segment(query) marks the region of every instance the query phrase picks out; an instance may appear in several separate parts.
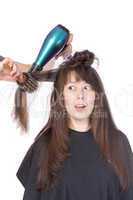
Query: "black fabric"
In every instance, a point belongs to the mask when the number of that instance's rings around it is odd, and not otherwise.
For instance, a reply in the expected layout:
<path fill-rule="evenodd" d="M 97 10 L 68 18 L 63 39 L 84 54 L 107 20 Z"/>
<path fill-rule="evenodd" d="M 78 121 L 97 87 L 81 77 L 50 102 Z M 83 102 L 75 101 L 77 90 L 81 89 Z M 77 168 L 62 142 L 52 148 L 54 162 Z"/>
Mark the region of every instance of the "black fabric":
<path fill-rule="evenodd" d="M 131 183 L 128 190 L 120 193 L 120 183 L 119 179 L 113 169 L 112 165 L 107 161 L 103 160 L 100 151 L 98 144 L 97 145 L 95 141 L 91 129 L 85 132 L 80 132 L 75 130 L 69 129 L 70 141 L 70 147 L 71 157 L 64 161 L 64 167 L 62 171 L 62 177 L 60 181 L 56 186 L 56 187 L 46 192 L 38 192 L 35 187 L 35 183 L 37 174 L 37 166 L 38 152 L 37 147 L 38 143 L 33 143 L 29 149 L 20 166 L 17 173 L 17 176 L 25 188 L 23 200 L 133 200 L 133 186 Z M 127 166 L 129 170 L 133 171 L 133 155 L 132 150 L 127 137 L 124 133 L 120 133 L 120 142 L 123 147 Z M 42 139 L 41 136 L 38 140 L 39 143 Z M 130 174 L 132 178 L 133 174 Z"/>
<path fill-rule="evenodd" d="M 4 59 L 4 57 L 2 56 L 0 56 L 0 61 L 3 61 Z"/>

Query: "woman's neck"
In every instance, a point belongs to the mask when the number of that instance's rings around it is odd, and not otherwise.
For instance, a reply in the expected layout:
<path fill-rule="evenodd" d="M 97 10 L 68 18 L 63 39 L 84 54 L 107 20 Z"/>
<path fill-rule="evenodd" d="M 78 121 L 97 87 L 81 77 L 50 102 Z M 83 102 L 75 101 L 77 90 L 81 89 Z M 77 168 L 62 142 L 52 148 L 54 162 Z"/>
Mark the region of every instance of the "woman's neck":
<path fill-rule="evenodd" d="M 87 120 L 87 123 L 83 123 L 83 121 L 79 121 L 71 120 L 71 122 L 69 124 L 69 128 L 82 132 L 89 130 L 91 127 L 90 122 L 89 124 Z"/>

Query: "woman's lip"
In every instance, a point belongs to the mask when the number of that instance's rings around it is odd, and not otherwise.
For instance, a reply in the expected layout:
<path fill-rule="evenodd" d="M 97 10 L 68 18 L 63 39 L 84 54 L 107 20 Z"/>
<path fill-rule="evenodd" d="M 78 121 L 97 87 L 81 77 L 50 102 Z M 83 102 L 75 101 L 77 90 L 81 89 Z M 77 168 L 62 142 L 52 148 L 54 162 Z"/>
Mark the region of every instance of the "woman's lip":
<path fill-rule="evenodd" d="M 74 106 L 77 108 L 86 107 L 86 105 L 84 104 L 78 104 Z"/>
<path fill-rule="evenodd" d="M 87 106 L 79 107 L 75 106 L 75 110 L 79 112 L 84 111 L 86 107 Z"/>
<path fill-rule="evenodd" d="M 75 106 L 75 110 L 78 111 L 84 111 L 86 108 L 86 106 L 81 107 Z"/>

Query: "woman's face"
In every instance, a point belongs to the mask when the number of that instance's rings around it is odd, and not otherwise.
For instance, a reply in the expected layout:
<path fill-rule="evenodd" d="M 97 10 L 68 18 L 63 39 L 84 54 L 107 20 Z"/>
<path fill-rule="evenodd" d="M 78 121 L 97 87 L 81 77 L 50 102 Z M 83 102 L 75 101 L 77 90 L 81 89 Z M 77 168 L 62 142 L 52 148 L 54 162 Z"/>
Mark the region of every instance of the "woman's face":
<path fill-rule="evenodd" d="M 71 73 L 70 76 L 69 81 L 68 79 L 66 86 L 65 84 L 63 92 L 65 108 L 69 117 L 70 120 L 88 120 L 89 117 L 92 112 L 94 107 L 95 95 L 95 91 L 93 90 L 92 89 L 91 85 L 85 81 L 81 80 L 77 82 L 75 78 L 75 77 L 74 73 Z"/>

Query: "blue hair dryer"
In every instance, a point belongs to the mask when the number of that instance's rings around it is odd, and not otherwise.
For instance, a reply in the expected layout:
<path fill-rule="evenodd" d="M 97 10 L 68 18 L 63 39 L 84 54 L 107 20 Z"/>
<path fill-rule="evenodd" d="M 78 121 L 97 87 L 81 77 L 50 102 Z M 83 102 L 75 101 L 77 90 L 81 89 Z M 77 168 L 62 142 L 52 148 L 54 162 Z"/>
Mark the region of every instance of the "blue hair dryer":
<path fill-rule="evenodd" d="M 55 56 L 62 52 L 66 45 L 69 38 L 69 30 L 63 26 L 59 24 L 54 28 L 51 30 L 47 36 L 44 41 L 37 57 L 35 61 L 32 65 L 30 69 L 29 68 L 29 72 L 37 71 L 41 71 L 46 63 Z"/>

